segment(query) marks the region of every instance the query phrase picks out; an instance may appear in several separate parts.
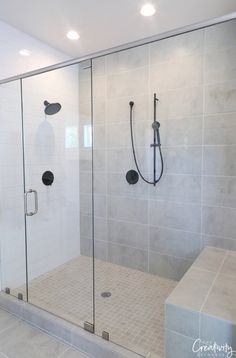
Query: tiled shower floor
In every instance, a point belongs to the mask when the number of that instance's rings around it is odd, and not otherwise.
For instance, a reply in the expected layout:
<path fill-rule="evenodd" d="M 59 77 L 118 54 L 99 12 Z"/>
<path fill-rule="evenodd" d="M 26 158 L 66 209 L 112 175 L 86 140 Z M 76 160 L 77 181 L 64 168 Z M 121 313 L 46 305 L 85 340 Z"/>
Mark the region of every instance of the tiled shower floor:
<path fill-rule="evenodd" d="M 174 281 L 139 271 L 95 259 L 95 325 L 96 333 L 100 335 L 103 330 L 109 332 L 110 340 L 136 352 L 145 355 L 151 352 L 163 358 L 164 344 L 164 301 L 176 285 Z M 90 257 L 80 256 L 53 270 L 32 280 L 29 284 L 29 302 L 70 321 L 83 326 L 84 321 L 92 322 L 92 261 Z M 104 298 L 100 294 L 105 291 L 111 292 L 111 296 Z"/>

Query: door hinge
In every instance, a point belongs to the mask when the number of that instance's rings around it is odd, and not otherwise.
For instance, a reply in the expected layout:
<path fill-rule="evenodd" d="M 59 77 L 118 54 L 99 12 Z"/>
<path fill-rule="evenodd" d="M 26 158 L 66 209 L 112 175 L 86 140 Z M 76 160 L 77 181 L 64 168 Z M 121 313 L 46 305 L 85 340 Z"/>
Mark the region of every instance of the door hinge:
<path fill-rule="evenodd" d="M 105 331 L 102 331 L 102 338 L 108 341 L 109 341 L 109 333 Z"/>
<path fill-rule="evenodd" d="M 18 298 L 19 300 L 23 300 L 23 294 L 22 293 L 18 293 Z"/>
<path fill-rule="evenodd" d="M 84 324 L 84 329 L 89 332 L 92 333 L 94 333 L 94 324 L 93 324 L 89 322 L 85 321 Z"/>

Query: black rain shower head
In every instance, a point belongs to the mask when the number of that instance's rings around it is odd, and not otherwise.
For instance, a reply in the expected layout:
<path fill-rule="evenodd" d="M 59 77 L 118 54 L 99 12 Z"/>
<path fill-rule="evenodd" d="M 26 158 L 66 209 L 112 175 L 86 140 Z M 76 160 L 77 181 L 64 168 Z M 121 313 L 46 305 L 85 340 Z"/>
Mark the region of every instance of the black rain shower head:
<path fill-rule="evenodd" d="M 45 114 L 49 115 L 53 115 L 59 112 L 61 108 L 61 104 L 59 103 L 49 103 L 49 102 L 45 100 L 44 102 L 45 108 Z"/>

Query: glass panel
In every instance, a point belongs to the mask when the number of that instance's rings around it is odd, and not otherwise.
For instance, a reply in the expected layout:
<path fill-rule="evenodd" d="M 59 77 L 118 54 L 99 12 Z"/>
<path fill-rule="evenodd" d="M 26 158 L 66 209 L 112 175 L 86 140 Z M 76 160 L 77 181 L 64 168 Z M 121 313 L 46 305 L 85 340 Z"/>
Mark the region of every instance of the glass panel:
<path fill-rule="evenodd" d="M 110 339 L 115 342 L 145 356 L 150 353 L 164 356 L 164 303 L 168 295 L 199 253 L 201 243 L 200 202 L 201 171 L 203 100 L 203 51 L 204 29 L 194 32 L 109 55 L 93 61 L 94 109 L 94 123 L 95 231 L 96 332 L 101 335 L 102 331 L 109 331 Z M 139 179 L 137 183 L 131 184 L 126 181 L 126 174 L 130 169 L 138 172 Z M 158 182 L 162 169 L 160 151 L 162 151 L 164 162 L 164 174 Z M 132 148 L 130 118 L 132 126 L 134 148 Z M 134 158 L 134 149 L 138 165 L 137 169 Z M 143 181 L 140 173 L 150 183 Z M 156 173 L 154 174 L 154 160 L 155 156 Z M 156 185 L 152 185 L 155 175 Z M 130 103 L 133 102 L 132 113 Z"/>
<path fill-rule="evenodd" d="M 0 170 L 1 174 L 0 179 L 0 226 L 1 248 L 1 270 L 2 290 L 10 289 L 10 293 L 15 296 L 19 293 L 23 295 L 23 299 L 26 299 L 26 287 L 25 248 L 24 202 L 23 167 L 22 133 L 21 112 L 21 93 L 19 81 L 14 81 L 0 86 L 0 116 L 1 120 L 0 143 Z"/>
<path fill-rule="evenodd" d="M 79 192 L 80 168 L 86 163 L 86 171 L 84 176 L 88 189 L 87 198 L 91 208 L 92 197 L 90 184 L 91 180 L 91 158 L 83 158 L 83 152 L 80 140 L 80 132 L 81 128 L 79 112 L 83 113 L 80 107 L 83 99 L 86 95 L 87 122 L 91 124 L 91 107 L 90 68 L 83 73 L 76 64 L 65 68 L 45 73 L 23 80 L 23 112 L 25 155 L 25 168 L 27 207 L 28 278 L 28 288 L 29 302 L 68 320 L 83 326 L 85 320 L 93 324 L 93 257 L 88 260 L 81 255 L 83 248 L 83 242 L 80 236 L 81 227 L 80 212 L 84 204 Z M 87 85 L 84 93 L 79 91 L 80 73 Z M 86 222 L 86 229 L 92 234 L 91 219 Z"/>
<path fill-rule="evenodd" d="M 236 138 L 235 123 L 236 102 L 235 41 L 236 20 L 148 44 L 93 60 L 94 115 L 95 241 L 95 271 L 96 331 L 100 336 L 104 330 L 110 334 L 110 340 L 146 356 L 164 356 L 164 301 L 199 254 L 202 247 L 206 245 L 235 250 L 235 227 L 236 207 L 234 197 L 236 172 L 234 163 Z M 140 174 L 151 183 L 154 177 L 154 153 L 156 147 L 156 179 L 161 173 L 160 143 L 163 155 L 164 172 L 159 182 L 154 185 L 143 181 Z M 128 183 L 125 176 L 129 170 L 137 170 L 139 177 L 138 183 Z M 134 150 L 139 168 L 135 165 Z M 135 179 L 135 175 L 131 175 L 130 179 Z"/>

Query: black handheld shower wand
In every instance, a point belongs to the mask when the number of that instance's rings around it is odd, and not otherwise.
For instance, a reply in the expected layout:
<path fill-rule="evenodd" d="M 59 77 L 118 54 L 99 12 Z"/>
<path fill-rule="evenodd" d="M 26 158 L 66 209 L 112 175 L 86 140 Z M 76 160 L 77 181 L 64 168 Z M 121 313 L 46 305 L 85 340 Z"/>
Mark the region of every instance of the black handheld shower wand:
<path fill-rule="evenodd" d="M 160 134 L 159 132 L 160 124 L 156 119 L 156 111 L 157 103 L 159 100 L 156 95 L 156 93 L 154 93 L 154 122 L 152 123 L 152 127 L 154 131 L 153 136 L 153 143 L 149 146 L 154 149 L 153 150 L 153 181 L 148 181 L 150 180 L 145 179 L 140 170 L 139 167 L 137 160 L 134 143 L 133 134 L 133 112 L 134 102 L 132 101 L 129 102 L 130 108 L 130 125 L 131 141 L 134 160 L 136 168 L 141 178 L 147 183 L 155 186 L 160 180 L 163 174 L 164 167 L 164 163 L 161 148 Z M 161 170 L 159 175 L 157 179 L 156 174 L 156 149 L 159 148 L 159 152 L 161 161 Z"/>

